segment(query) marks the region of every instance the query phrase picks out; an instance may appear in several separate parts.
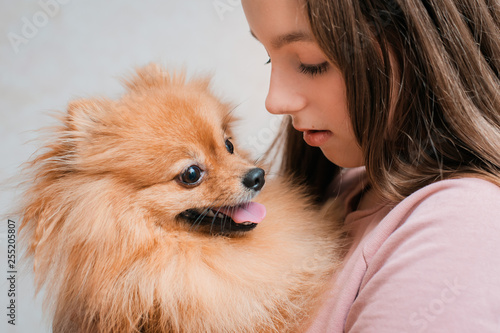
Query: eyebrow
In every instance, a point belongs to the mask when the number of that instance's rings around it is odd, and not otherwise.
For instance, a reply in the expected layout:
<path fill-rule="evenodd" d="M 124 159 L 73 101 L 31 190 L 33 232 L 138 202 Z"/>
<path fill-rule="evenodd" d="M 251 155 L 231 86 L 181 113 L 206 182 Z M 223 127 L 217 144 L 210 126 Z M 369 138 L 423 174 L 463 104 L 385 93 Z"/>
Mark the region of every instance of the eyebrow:
<path fill-rule="evenodd" d="M 313 37 L 309 34 L 305 32 L 301 31 L 297 31 L 295 32 L 288 33 L 275 37 L 271 42 L 271 46 L 272 44 L 273 48 L 278 49 L 282 47 L 287 44 L 294 43 L 292 42 L 305 41 L 310 42 L 314 41 Z M 251 35 L 256 39 L 259 40 L 254 33 L 250 30 Z"/>

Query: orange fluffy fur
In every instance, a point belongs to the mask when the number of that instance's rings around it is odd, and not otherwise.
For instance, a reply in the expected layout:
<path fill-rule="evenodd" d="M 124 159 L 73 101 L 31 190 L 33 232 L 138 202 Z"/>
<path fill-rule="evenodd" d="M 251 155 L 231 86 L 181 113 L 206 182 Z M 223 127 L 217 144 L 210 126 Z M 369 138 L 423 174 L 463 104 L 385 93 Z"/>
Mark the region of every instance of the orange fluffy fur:
<path fill-rule="evenodd" d="M 300 190 L 279 179 L 269 180 L 256 197 L 241 185 L 241 177 L 253 166 L 245 153 L 235 148 L 234 155 L 228 152 L 224 141 L 231 136 L 229 106 L 221 102 L 210 93 L 207 80 L 185 81 L 182 76 L 171 75 L 156 65 L 148 65 L 127 82 L 127 92 L 118 100 L 99 99 L 74 101 L 70 104 L 54 137 L 45 147 L 45 151 L 28 164 L 34 173 L 24 197 L 21 233 L 28 247 L 27 253 L 33 260 L 36 284 L 47 289 L 46 296 L 52 310 L 53 332 L 298 332 L 315 311 L 338 262 L 339 231 L 335 209 L 326 208 L 320 211 L 314 208 Z M 194 207 L 231 206 L 252 199 L 267 207 L 267 217 L 251 231 L 221 234 L 193 226 L 179 218 L 179 213 Z M 177 177 L 188 165 L 201 165 L 206 173 L 198 186 L 184 186 Z"/>

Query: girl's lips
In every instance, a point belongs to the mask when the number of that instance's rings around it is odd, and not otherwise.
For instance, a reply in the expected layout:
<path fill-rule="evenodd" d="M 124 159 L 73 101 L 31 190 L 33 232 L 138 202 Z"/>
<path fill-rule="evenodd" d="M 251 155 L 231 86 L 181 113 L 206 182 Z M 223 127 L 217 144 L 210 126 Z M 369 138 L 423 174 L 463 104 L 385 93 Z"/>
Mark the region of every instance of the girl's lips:
<path fill-rule="evenodd" d="M 313 146 L 319 147 L 325 143 L 332 135 L 333 134 L 331 131 L 327 130 L 304 130 L 303 132 L 303 136 L 304 140 L 308 145 Z"/>

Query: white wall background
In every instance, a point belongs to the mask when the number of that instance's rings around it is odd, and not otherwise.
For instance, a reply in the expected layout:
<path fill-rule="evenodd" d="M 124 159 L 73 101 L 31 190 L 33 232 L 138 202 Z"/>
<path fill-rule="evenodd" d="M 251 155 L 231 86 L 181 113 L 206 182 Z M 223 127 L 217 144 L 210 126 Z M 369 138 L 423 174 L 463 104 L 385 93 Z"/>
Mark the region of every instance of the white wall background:
<path fill-rule="evenodd" d="M 270 66 L 263 66 L 267 59 L 265 51 L 251 36 L 238 0 L 166 0 L 160 1 L 84 0 L 0 0 L 0 216 L 0 332 L 51 332 L 49 323 L 42 315 L 42 297 L 34 298 L 32 275 L 18 270 L 16 277 L 16 326 L 8 325 L 7 308 L 9 304 L 7 275 L 7 217 L 17 222 L 17 216 L 9 215 L 17 201 L 15 188 L 5 186 L 16 182 L 6 180 L 19 174 L 19 165 L 28 159 L 35 151 L 38 143 L 28 141 L 37 137 L 35 130 L 55 122 L 47 114 L 52 110 L 64 110 L 70 99 L 100 95 L 117 98 L 122 91 L 119 78 L 131 73 L 133 68 L 154 61 L 171 68 L 187 68 L 188 73 L 214 73 L 213 88 L 220 95 L 237 104 L 236 114 L 242 118 L 237 132 L 239 141 L 257 156 L 264 151 L 271 138 L 270 134 L 276 124 L 265 111 L 264 102 L 267 90 Z M 19 249 L 17 248 L 17 269 L 20 269 Z"/>

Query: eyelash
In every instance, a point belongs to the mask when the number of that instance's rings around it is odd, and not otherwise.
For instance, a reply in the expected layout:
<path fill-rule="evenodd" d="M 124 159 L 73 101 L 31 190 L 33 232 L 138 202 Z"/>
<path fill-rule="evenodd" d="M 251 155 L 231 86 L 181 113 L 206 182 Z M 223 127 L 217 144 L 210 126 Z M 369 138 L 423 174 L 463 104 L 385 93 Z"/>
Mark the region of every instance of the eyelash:
<path fill-rule="evenodd" d="M 326 72 L 328 68 L 328 62 L 323 62 L 323 63 L 316 65 L 309 65 L 301 64 L 299 68 L 301 73 L 303 73 L 309 75 L 313 77 L 316 75 L 320 75 Z"/>
<path fill-rule="evenodd" d="M 320 75 L 326 72 L 328 68 L 328 62 L 326 61 L 322 63 L 317 65 L 309 65 L 303 64 L 301 63 L 299 67 L 299 72 L 305 74 L 309 75 L 313 77 L 316 75 Z M 271 58 L 269 57 L 268 61 L 264 64 L 270 64 L 271 62 Z"/>

